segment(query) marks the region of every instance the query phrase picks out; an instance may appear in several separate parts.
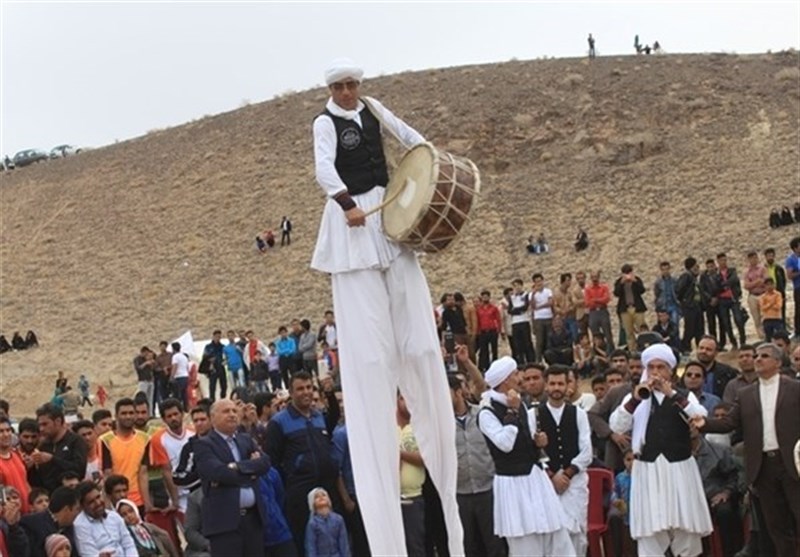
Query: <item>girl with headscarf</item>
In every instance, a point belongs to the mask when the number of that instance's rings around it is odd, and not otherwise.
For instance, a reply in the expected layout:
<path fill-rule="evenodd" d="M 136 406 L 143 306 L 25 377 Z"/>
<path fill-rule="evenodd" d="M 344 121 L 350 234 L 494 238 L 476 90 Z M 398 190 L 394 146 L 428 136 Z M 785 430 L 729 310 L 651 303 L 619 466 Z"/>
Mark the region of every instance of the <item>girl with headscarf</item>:
<path fill-rule="evenodd" d="M 622 403 L 610 416 L 609 425 L 614 432 L 624 434 L 633 429 L 632 446 L 635 457 L 631 475 L 630 532 L 638 544 L 639 555 L 664 555 L 669 547 L 675 557 L 693 557 L 702 553 L 702 537 L 710 534 L 713 528 L 697 463 L 692 455 L 689 421 L 696 416 L 706 416 L 707 412 L 692 392 L 673 389 L 672 374 L 677 362 L 672 349 L 664 343 L 651 345 L 642 354 L 642 362 L 645 368 L 640 384 L 623 399 Z"/>
<path fill-rule="evenodd" d="M 124 520 L 134 542 L 140 557 L 180 557 L 167 532 L 153 524 L 142 522 L 137 506 L 131 501 L 127 499 L 120 499 L 116 505 L 116 510 Z"/>

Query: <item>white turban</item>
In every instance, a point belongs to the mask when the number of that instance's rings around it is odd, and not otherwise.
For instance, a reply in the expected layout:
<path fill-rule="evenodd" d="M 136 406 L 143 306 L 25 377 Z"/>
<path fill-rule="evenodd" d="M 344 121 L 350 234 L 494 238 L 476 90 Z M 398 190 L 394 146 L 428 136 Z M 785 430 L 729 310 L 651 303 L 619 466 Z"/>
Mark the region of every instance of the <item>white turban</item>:
<path fill-rule="evenodd" d="M 506 356 L 493 362 L 485 375 L 485 380 L 493 390 L 495 388 L 508 378 L 513 372 L 517 370 L 517 363 L 512 357 Z"/>
<path fill-rule="evenodd" d="M 642 382 L 647 381 L 646 370 L 649 363 L 654 360 L 660 360 L 668 364 L 672 370 L 677 366 L 677 361 L 673 350 L 667 344 L 659 343 L 650 346 L 642 352 L 642 364 L 645 369 L 645 373 L 642 378 Z"/>
<path fill-rule="evenodd" d="M 348 58 L 337 58 L 331 62 L 325 72 L 325 79 L 327 86 L 348 78 L 361 82 L 364 71 L 354 61 Z"/>

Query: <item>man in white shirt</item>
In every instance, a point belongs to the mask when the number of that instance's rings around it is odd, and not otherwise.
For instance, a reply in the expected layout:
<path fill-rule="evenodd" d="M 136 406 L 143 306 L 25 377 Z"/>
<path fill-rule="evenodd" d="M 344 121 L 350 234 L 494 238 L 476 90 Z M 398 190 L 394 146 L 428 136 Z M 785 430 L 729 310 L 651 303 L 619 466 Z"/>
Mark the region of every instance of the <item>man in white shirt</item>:
<path fill-rule="evenodd" d="M 181 346 L 179 342 L 174 342 L 171 344 L 173 353 L 171 363 L 171 370 L 170 374 L 171 380 L 176 396 L 182 403 L 185 409 L 188 405 L 188 394 L 187 390 L 189 377 L 189 361 L 187 356 L 181 352 Z"/>
<path fill-rule="evenodd" d="M 523 281 L 518 278 L 512 281 L 512 292 L 506 297 L 507 303 L 507 312 L 511 317 L 512 337 L 513 341 L 511 346 L 514 359 L 519 365 L 523 366 L 527 363 L 535 363 L 536 357 L 531 337 L 530 304 L 530 293 L 523 291 Z"/>
<path fill-rule="evenodd" d="M 375 99 L 360 96 L 363 71 L 350 59 L 335 59 L 324 74 L 331 96 L 313 125 L 316 180 L 327 196 L 311 268 L 331 275 L 341 380 L 347 408 L 352 465 L 369 544 L 375 555 L 401 555 L 407 553 L 400 508 L 399 469 L 399 448 L 396 442 L 395 399 L 398 385 L 407 402 L 419 440 L 420 452 L 442 501 L 451 555 L 463 554 L 463 534 L 456 503 L 457 460 L 451 410 L 441 401 L 448 400 L 449 389 L 430 303 L 429 287 L 414 252 L 384 236 L 380 212 L 367 216 L 366 211 L 382 203 L 389 176 L 381 138 L 387 130 L 407 148 L 423 143 L 424 138 Z"/>
<path fill-rule="evenodd" d="M 567 404 L 567 379 L 570 369 L 566 366 L 555 364 L 547 369 L 546 389 L 548 396 L 548 401 L 539 411 L 540 430 L 547 435 L 547 445 L 545 449 L 549 458 L 546 471 L 552 482 L 564 510 L 569 519 L 568 530 L 577 555 L 582 556 L 587 553 L 588 505 L 589 494 L 587 469 L 592 461 L 591 431 L 586 410 L 571 404 Z"/>
<path fill-rule="evenodd" d="M 78 487 L 82 511 L 75 520 L 74 525 L 75 538 L 79 555 L 83 557 L 138 557 L 138 552 L 134 542 L 121 516 L 114 511 L 106 509 L 104 499 L 99 487 L 91 481 L 84 481 Z"/>
<path fill-rule="evenodd" d="M 550 329 L 552 325 L 553 313 L 553 294 L 551 290 L 545 286 L 543 274 L 536 273 L 532 275 L 533 285 L 531 306 L 533 321 L 533 331 L 536 341 L 536 355 L 538 362 L 543 359 L 545 350 L 548 348 L 548 338 Z"/>
<path fill-rule="evenodd" d="M 741 430 L 744 442 L 744 454 L 747 482 L 755 487 L 765 520 L 766 529 L 775 546 L 777 557 L 795 557 L 800 537 L 800 476 L 794 464 L 794 448 L 800 440 L 800 420 L 797 415 L 800 404 L 800 382 L 780 374 L 783 351 L 773 343 L 764 343 L 756 349 L 755 369 L 759 377 L 758 382 L 742 388 L 738 394 L 738 402 L 727 415 L 719 419 L 697 420 L 695 424 L 702 432 L 725 433 L 735 430 Z"/>

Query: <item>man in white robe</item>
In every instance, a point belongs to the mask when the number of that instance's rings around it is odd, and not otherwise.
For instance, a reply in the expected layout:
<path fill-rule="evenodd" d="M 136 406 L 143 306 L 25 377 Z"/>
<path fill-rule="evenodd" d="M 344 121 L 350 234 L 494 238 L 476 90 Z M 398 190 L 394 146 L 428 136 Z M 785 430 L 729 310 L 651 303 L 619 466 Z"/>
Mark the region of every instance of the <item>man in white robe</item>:
<path fill-rule="evenodd" d="M 516 360 L 505 356 L 492 363 L 484 378 L 491 388 L 484 393 L 478 420 L 479 428 L 486 438 L 495 465 L 494 492 L 494 534 L 507 539 L 510 557 L 576 556 L 567 527 L 570 521 L 563 509 L 552 483 L 541 467 L 536 464 L 539 449 L 547 444 L 546 434 L 538 433 L 534 411 L 525 409 L 519 394 L 519 377 Z"/>
<path fill-rule="evenodd" d="M 675 557 L 693 557 L 702 553 L 702 538 L 712 532 L 713 528 L 697 464 L 692 454 L 689 421 L 696 416 L 704 416 L 708 413 L 691 392 L 675 390 L 672 386 L 672 373 L 677 361 L 672 350 L 667 344 L 654 344 L 642 352 L 642 361 L 645 367 L 641 382 L 610 416 L 609 425 L 614 432 L 622 434 L 633 429 L 632 446 L 635 457 L 632 470 L 630 514 L 630 535 L 637 541 L 639 556 L 664 555 L 669 547 Z"/>

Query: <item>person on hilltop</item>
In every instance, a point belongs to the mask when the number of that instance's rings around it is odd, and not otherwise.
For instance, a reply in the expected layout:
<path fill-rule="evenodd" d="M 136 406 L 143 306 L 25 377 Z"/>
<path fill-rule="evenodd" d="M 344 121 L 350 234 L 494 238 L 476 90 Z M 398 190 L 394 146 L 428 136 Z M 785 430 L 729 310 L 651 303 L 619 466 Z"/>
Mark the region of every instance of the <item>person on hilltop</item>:
<path fill-rule="evenodd" d="M 291 245 L 291 240 L 292 222 L 287 216 L 283 216 L 280 226 L 281 232 L 281 246 L 287 245 Z"/>
<path fill-rule="evenodd" d="M 588 233 L 581 227 L 579 227 L 578 233 L 574 244 L 576 252 L 584 251 L 588 248 L 589 244 Z"/>
<path fill-rule="evenodd" d="M 590 32 L 587 39 L 589 48 L 588 54 L 590 59 L 594 59 L 596 57 L 595 44 L 595 39 Z"/>
<path fill-rule="evenodd" d="M 382 202 L 389 175 L 382 143 L 384 132 L 394 133 L 408 149 L 426 139 L 374 99 L 360 96 L 363 70 L 350 59 L 337 59 L 326 69 L 325 80 L 331 96 L 313 124 L 316 179 L 327 197 L 311 267 L 331 276 L 339 345 L 340 377 L 347 404 L 351 455 L 370 547 L 375 555 L 398 555 L 406 552 L 400 505 L 399 450 L 396 442 L 395 399 L 398 383 L 417 422 L 421 453 L 442 500 L 451 554 L 463 554 L 463 534 L 455 498 L 457 461 L 451 409 L 440 401 L 448 399 L 449 390 L 435 324 L 430 307 L 430 290 L 415 253 L 383 235 L 380 213 L 367 216 L 366 211 Z"/>

